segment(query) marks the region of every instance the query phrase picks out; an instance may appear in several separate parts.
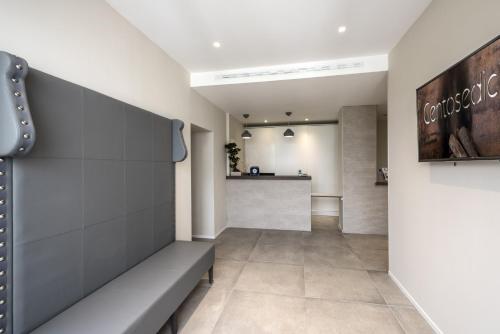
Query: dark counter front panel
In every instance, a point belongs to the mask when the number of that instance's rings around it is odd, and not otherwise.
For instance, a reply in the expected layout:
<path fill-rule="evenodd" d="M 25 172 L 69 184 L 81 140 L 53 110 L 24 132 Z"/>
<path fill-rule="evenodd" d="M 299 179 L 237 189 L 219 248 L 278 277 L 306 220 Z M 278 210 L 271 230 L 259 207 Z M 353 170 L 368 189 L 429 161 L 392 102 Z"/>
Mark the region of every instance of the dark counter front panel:
<path fill-rule="evenodd" d="M 311 180 L 311 176 L 285 176 L 287 175 L 279 176 L 267 176 L 263 175 L 259 176 L 241 175 L 243 176 L 226 176 L 226 179 L 232 179 L 239 180 L 237 179 L 246 180 Z"/>

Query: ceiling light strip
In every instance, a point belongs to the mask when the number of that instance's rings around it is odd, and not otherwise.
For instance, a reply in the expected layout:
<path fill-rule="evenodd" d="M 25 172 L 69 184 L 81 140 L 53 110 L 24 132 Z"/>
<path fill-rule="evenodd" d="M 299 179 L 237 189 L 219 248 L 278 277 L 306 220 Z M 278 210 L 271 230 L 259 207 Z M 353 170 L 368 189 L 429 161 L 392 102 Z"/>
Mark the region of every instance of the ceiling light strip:
<path fill-rule="evenodd" d="M 234 84 L 264 82 L 273 81 L 311 78 L 333 76 L 388 71 L 388 55 L 380 55 L 374 56 L 351 58 L 304 63 L 278 65 L 266 67 L 245 68 L 223 71 L 205 72 L 191 73 L 191 87 L 213 86 Z"/>

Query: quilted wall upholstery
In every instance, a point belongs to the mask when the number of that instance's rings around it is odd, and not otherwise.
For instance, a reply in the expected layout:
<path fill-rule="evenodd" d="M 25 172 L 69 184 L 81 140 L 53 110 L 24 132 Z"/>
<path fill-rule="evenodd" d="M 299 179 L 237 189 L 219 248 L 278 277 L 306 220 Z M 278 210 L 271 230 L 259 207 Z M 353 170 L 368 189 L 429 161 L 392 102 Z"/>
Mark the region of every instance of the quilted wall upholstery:
<path fill-rule="evenodd" d="M 172 160 L 172 121 L 76 85 L 31 69 L 25 83 L 32 114 L 37 130 L 37 142 L 28 157 L 13 159 L 13 207 L 14 225 L 13 230 L 14 276 L 14 333 L 26 333 L 54 316 L 174 240 L 175 234 L 174 190 L 175 170 Z"/>

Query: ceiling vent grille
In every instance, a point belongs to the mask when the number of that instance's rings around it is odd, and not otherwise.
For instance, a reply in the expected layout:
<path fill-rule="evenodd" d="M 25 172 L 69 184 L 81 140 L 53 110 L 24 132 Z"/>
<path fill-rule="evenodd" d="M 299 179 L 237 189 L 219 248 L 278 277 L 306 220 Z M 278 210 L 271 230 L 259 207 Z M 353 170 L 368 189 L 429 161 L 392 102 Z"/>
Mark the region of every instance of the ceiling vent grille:
<path fill-rule="evenodd" d="M 341 63 L 329 65 L 316 66 L 304 67 L 295 67 L 285 68 L 274 70 L 270 70 L 250 72 L 242 72 L 238 73 L 224 74 L 216 76 L 216 80 L 232 79 L 245 78 L 257 77 L 294 74 L 305 73 L 312 73 L 328 71 L 334 71 L 352 69 L 360 69 L 364 67 L 364 62 L 357 61 L 359 62 Z"/>
<path fill-rule="evenodd" d="M 378 55 L 376 56 L 370 56 L 351 58 L 336 59 L 304 63 L 286 64 L 263 67 L 244 68 L 240 68 L 229 70 L 191 73 L 191 87 L 211 86 L 262 82 L 300 79 L 347 75 L 385 71 L 388 69 L 388 55 Z"/>

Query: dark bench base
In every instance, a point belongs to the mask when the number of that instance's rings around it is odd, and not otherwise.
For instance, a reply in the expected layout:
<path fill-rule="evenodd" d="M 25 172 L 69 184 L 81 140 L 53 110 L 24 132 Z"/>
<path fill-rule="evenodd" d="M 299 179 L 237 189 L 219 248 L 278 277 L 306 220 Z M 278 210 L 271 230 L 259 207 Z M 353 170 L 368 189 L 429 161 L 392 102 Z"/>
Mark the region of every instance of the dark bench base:
<path fill-rule="evenodd" d="M 171 316 L 168 321 L 168 323 L 170 323 L 172 334 L 177 334 L 178 330 L 178 310 L 176 310 Z M 209 269 L 208 273 L 209 277 L 209 283 L 211 286 L 214 282 L 213 266 Z"/>

